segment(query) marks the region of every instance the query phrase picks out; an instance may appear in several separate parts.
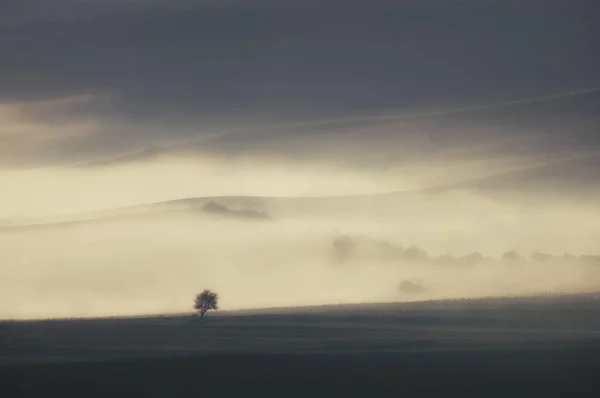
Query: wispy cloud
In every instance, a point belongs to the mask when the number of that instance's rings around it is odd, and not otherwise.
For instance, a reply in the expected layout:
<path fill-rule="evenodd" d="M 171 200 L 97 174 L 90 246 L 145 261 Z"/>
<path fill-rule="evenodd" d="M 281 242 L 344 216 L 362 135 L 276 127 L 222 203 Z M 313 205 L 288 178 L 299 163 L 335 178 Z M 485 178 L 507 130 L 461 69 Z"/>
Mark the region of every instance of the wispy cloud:
<path fill-rule="evenodd" d="M 75 105 L 88 100 L 88 96 L 77 96 L 43 101 L 10 103 L 0 104 L 0 118 L 1 122 L 0 137 L 0 165 L 43 165 L 54 160 L 53 148 L 59 146 L 61 142 L 87 137 L 97 132 L 99 125 L 98 121 L 77 119 L 63 119 L 55 121 L 38 120 L 31 115 L 37 112 L 45 112 Z"/>

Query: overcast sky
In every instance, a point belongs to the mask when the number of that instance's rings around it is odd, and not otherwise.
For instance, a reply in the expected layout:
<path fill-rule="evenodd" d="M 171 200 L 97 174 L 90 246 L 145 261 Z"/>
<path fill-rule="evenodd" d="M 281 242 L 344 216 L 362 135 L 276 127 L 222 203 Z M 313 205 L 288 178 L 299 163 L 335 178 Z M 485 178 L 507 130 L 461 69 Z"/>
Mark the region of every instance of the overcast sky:
<path fill-rule="evenodd" d="M 137 0 L 3 0 L 0 5 L 0 154 L 3 165 L 55 162 L 84 161 L 238 130 L 263 128 L 283 122 L 298 122 L 429 111 L 528 98 L 600 86 L 600 28 L 594 15 L 595 1 L 459 1 L 247 0 L 243 1 Z M 292 130 L 275 126 L 275 130 L 297 135 L 312 131 L 311 143 L 320 141 L 319 130 L 331 136 L 331 125 Z M 336 139 L 348 139 L 343 135 L 357 126 L 337 128 Z M 273 137 L 253 134 L 253 145 Z M 393 135 L 402 137 L 402 129 L 394 129 Z M 271 150 L 282 149 L 272 143 Z"/>

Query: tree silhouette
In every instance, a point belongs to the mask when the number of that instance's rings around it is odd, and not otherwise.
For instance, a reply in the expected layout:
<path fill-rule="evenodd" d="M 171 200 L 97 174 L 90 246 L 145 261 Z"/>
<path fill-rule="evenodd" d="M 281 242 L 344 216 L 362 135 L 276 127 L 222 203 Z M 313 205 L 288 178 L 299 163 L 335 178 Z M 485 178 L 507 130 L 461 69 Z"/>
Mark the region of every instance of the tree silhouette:
<path fill-rule="evenodd" d="M 196 295 L 194 304 L 194 308 L 199 311 L 201 318 L 204 316 L 207 311 L 212 310 L 218 310 L 218 294 L 207 289 L 204 290 L 204 291 Z"/>

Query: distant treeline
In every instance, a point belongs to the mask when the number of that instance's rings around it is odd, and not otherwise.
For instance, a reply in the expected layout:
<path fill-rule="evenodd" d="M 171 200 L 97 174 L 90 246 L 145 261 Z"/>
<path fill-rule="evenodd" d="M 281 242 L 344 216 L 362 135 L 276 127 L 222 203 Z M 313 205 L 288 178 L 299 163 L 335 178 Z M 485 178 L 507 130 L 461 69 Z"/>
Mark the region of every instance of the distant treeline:
<path fill-rule="evenodd" d="M 333 244 L 334 259 L 338 262 L 343 262 L 353 259 L 370 259 L 384 261 L 396 261 L 416 263 L 422 263 L 442 265 L 467 266 L 486 263 L 520 263 L 527 262 L 550 263 L 577 263 L 587 265 L 600 265 L 600 255 L 576 255 L 569 253 L 556 255 L 540 252 L 535 252 L 527 255 L 512 251 L 508 251 L 498 258 L 483 255 L 479 252 L 475 252 L 461 256 L 455 256 L 447 254 L 435 256 L 430 254 L 425 250 L 416 246 L 405 246 L 360 235 L 342 235 L 334 239 Z"/>

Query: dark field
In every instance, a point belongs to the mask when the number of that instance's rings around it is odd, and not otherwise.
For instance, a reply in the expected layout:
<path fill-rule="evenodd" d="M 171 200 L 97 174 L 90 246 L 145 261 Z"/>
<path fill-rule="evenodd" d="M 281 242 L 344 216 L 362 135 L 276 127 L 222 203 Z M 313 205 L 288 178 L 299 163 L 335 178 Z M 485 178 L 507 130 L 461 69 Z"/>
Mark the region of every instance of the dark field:
<path fill-rule="evenodd" d="M 211 314 L 203 320 L 185 316 L 141 318 L 5 322 L 1 324 L 2 345 L 0 375 L 3 396 L 149 397 L 198 396 L 205 394 L 249 395 L 254 392 L 282 396 L 302 394 L 318 396 L 348 396 L 390 393 L 408 396 L 594 396 L 598 393 L 600 362 L 600 298 L 594 294 L 580 296 L 467 300 L 420 303 L 325 307 L 252 313 Z"/>

